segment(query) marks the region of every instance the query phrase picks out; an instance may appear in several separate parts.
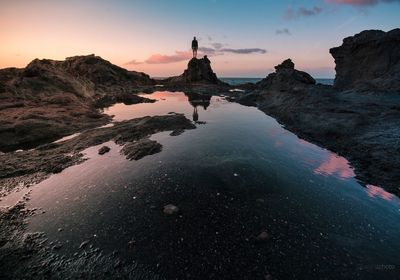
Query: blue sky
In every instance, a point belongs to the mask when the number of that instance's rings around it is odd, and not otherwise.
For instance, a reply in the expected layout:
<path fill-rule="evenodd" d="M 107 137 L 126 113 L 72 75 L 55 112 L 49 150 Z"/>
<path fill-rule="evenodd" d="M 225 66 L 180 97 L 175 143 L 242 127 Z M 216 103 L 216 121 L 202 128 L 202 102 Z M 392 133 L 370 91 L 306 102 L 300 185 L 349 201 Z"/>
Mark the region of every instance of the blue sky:
<path fill-rule="evenodd" d="M 334 62 L 329 53 L 329 48 L 340 45 L 344 37 L 352 35 L 366 29 L 380 29 L 386 31 L 400 27 L 400 0 L 349 0 L 273 1 L 267 0 L 239 1 L 217 0 L 189 1 L 179 0 L 142 0 L 128 1 L 94 0 L 80 1 L 20 0 L 10 1 L 0 0 L 0 39 L 2 43 L 0 47 L 0 67 L 18 66 L 22 67 L 36 57 L 41 58 L 63 59 L 67 56 L 94 53 L 114 63 L 129 69 L 147 72 L 153 76 L 168 76 L 182 73 L 190 56 L 190 43 L 193 36 L 200 38 L 200 46 L 211 58 L 213 67 L 219 76 L 248 76 L 263 77 L 273 70 L 273 66 L 290 57 L 299 69 L 307 71 L 315 77 L 334 77 Z"/>

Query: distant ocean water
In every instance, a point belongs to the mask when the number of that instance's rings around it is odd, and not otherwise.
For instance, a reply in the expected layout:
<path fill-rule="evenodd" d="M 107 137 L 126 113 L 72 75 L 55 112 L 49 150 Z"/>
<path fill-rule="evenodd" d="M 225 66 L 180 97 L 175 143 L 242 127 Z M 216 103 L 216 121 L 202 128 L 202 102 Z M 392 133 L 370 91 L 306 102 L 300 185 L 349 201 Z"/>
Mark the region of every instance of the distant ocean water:
<path fill-rule="evenodd" d="M 221 77 L 219 79 L 233 86 L 241 84 L 250 83 L 256 83 L 263 79 L 264 78 L 250 78 L 230 77 Z M 316 82 L 319 83 L 327 85 L 333 85 L 334 79 L 318 79 L 317 77 Z M 165 79 L 165 77 L 153 77 L 153 78 L 158 80 Z"/>
<path fill-rule="evenodd" d="M 223 77 L 219 79 L 233 86 L 246 83 L 255 83 L 259 82 L 259 81 L 264 78 L 239 78 L 227 77 Z M 329 85 L 333 85 L 333 83 L 334 79 L 316 79 L 316 82 L 319 83 Z"/>

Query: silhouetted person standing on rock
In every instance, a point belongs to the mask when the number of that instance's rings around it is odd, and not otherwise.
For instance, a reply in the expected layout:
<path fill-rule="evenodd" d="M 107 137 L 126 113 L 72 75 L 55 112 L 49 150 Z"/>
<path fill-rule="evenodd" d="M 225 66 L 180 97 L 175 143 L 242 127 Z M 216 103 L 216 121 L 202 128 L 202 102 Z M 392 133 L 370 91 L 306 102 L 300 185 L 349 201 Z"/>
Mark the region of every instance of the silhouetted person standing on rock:
<path fill-rule="evenodd" d="M 195 36 L 192 42 L 192 46 L 193 56 L 195 59 L 197 56 L 198 45 L 198 41 L 197 40 Z"/>

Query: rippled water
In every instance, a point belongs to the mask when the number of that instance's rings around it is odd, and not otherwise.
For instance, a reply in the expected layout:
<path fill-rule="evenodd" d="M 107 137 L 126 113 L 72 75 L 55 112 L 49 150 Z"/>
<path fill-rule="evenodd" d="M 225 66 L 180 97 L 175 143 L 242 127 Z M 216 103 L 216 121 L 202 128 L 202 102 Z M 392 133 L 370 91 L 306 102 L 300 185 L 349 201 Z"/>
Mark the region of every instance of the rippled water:
<path fill-rule="evenodd" d="M 254 108 L 228 102 L 222 97 L 211 97 L 188 96 L 182 93 L 158 92 L 145 96 L 158 102 L 132 105 L 117 104 L 104 111 L 118 121 L 150 115 L 162 115 L 171 112 L 182 113 L 198 122 L 197 129 L 187 131 L 177 137 L 169 136 L 168 131 L 151 136 L 163 145 L 163 151 L 136 161 L 128 161 L 119 154 L 120 146 L 110 142 L 111 151 L 103 156 L 96 154 L 99 147 L 91 147 L 85 151 L 89 160 L 53 176 L 33 188 L 30 206 L 42 207 L 46 212 L 30 219 L 29 230 L 44 231 L 51 240 L 58 240 L 65 244 L 60 252 L 68 254 L 76 251 L 82 241 L 88 240 L 106 252 L 117 250 L 123 259 L 137 261 L 157 269 L 168 278 L 188 278 L 207 279 L 212 275 L 219 279 L 236 277 L 256 279 L 269 273 L 278 279 L 300 277 L 347 275 L 357 272 L 364 276 L 390 278 L 399 267 L 400 237 L 400 199 L 376 186 L 362 185 L 354 179 L 354 173 L 347 160 L 331 152 L 300 139 L 285 129 L 272 118 Z M 162 207 L 171 203 L 180 207 L 180 214 L 173 218 L 163 216 Z M 272 237 L 266 244 L 259 244 L 253 240 L 261 231 L 267 231 Z M 380 269 L 383 265 L 389 265 L 386 270 Z"/>

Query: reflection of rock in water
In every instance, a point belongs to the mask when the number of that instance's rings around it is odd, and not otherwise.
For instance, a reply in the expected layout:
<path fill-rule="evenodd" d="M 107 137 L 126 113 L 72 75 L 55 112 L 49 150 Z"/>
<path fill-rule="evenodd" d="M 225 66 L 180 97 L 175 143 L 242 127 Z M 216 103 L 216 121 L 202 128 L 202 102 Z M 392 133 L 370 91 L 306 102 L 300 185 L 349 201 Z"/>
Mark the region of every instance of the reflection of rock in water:
<path fill-rule="evenodd" d="M 196 122 L 198 121 L 199 117 L 197 109 L 198 106 L 202 106 L 205 111 L 210 104 L 211 95 L 202 94 L 196 93 L 185 93 L 185 94 L 188 98 L 189 103 L 193 106 L 194 110 L 193 111 L 193 121 Z"/>

